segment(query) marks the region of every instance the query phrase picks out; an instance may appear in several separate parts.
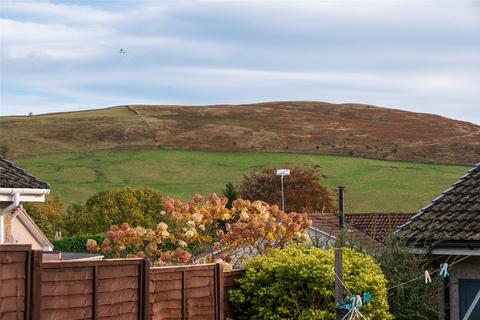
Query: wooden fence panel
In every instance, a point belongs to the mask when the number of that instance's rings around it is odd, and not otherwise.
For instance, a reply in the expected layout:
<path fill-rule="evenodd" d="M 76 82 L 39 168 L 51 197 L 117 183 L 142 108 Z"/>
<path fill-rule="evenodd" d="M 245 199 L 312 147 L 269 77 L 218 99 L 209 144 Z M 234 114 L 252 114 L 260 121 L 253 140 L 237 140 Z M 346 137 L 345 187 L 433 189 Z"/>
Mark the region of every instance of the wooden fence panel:
<path fill-rule="evenodd" d="M 82 319 L 99 319 L 103 320 L 112 319 L 126 320 L 143 319 L 142 307 L 146 304 L 141 300 L 142 294 L 139 287 L 144 280 L 144 260 L 138 259 L 120 259 L 118 260 L 86 261 L 68 261 L 46 262 L 41 264 L 41 293 L 39 299 L 41 303 L 40 319 L 45 320 L 54 320 L 67 319 L 71 320 Z"/>
<path fill-rule="evenodd" d="M 219 272 L 220 264 L 208 264 L 204 265 L 150 268 L 150 279 L 149 301 L 150 305 L 150 319 L 159 320 L 190 319 L 189 320 L 201 319 L 204 320 L 218 320 L 223 319 L 222 307 L 223 287 L 219 287 L 222 282 L 223 274 Z"/>
<path fill-rule="evenodd" d="M 139 259 L 123 259 L 92 261 L 56 261 L 42 262 L 42 251 L 32 251 L 30 246 L 12 245 L 0 245 L 0 320 L 20 319 L 51 320 L 66 319 L 70 320 L 83 319 L 129 319 L 156 319 L 167 320 L 182 319 L 223 320 L 225 316 L 233 317 L 233 310 L 225 293 L 233 286 L 234 280 L 242 275 L 242 271 L 224 273 L 220 264 L 214 264 L 153 268 L 149 267 L 147 260 Z"/>
<path fill-rule="evenodd" d="M 0 245 L 0 320 L 16 319 L 29 319 L 30 299 L 30 277 L 29 277 L 31 266 L 31 245 Z"/>

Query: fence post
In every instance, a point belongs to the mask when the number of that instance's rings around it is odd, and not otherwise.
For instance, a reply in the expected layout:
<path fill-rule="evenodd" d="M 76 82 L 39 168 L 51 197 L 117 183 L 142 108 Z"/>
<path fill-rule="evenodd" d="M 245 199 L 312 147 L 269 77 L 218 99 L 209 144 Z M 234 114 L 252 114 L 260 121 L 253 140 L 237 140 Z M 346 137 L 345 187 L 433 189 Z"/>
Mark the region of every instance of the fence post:
<path fill-rule="evenodd" d="M 29 320 L 31 319 L 31 301 L 32 291 L 31 293 L 32 285 L 32 268 L 33 252 L 30 247 L 30 250 L 26 252 L 25 277 L 25 308 L 24 319 Z"/>
<path fill-rule="evenodd" d="M 96 263 L 94 266 L 93 264 L 92 275 L 92 319 L 95 320 L 97 319 L 98 299 L 98 293 L 97 295 L 98 289 L 98 266 Z"/>
<path fill-rule="evenodd" d="M 31 311 L 30 318 L 34 320 L 41 320 L 41 304 L 42 298 L 41 300 L 42 274 L 42 255 L 43 255 L 42 251 L 35 250 L 32 253 L 33 258 L 31 268 L 32 266 L 31 277 L 31 296 L 30 301 L 31 305 L 30 310 Z"/>
<path fill-rule="evenodd" d="M 150 295 L 149 290 L 149 281 L 150 265 L 150 261 L 144 258 L 139 265 L 139 320 L 147 320 L 150 318 L 149 311 L 149 299 Z"/>
<path fill-rule="evenodd" d="M 224 318 L 224 280 L 223 265 L 219 263 L 216 263 L 215 266 L 215 317 L 216 320 L 223 320 Z"/>

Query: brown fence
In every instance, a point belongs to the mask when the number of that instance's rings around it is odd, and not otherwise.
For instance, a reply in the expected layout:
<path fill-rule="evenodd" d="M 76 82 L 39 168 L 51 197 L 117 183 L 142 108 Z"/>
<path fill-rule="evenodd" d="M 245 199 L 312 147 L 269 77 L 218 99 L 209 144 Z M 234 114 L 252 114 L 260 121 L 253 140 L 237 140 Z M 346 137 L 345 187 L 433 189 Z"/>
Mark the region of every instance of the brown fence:
<path fill-rule="evenodd" d="M 70 320 L 81 319 L 158 319 L 166 320 L 181 319 L 204 319 L 220 320 L 226 317 L 233 317 L 232 309 L 225 294 L 232 286 L 235 279 L 241 276 L 241 272 L 224 273 L 219 264 L 150 268 L 148 262 L 142 259 L 123 259 L 92 261 L 67 261 L 43 262 L 41 251 L 31 251 L 30 246 L 14 245 L 0 245 L 0 320 L 15 319 L 34 319 L 49 320 L 66 319 Z"/>
<path fill-rule="evenodd" d="M 0 245 L 0 320 L 13 319 L 27 319 L 30 313 L 30 304 L 31 278 L 29 274 L 31 270 L 31 255 L 32 253 L 30 245 Z"/>
<path fill-rule="evenodd" d="M 142 319 L 146 308 L 143 286 L 145 282 L 145 260 L 133 259 L 125 259 L 113 261 L 77 261 L 47 262 L 37 266 L 35 258 L 34 263 L 34 285 L 33 300 L 39 302 L 32 310 L 35 319 L 55 320 L 66 319 Z"/>
<path fill-rule="evenodd" d="M 209 264 L 205 265 L 151 268 L 149 285 L 150 311 L 151 319 L 191 319 L 220 320 L 223 313 L 223 274 L 219 264 Z"/>

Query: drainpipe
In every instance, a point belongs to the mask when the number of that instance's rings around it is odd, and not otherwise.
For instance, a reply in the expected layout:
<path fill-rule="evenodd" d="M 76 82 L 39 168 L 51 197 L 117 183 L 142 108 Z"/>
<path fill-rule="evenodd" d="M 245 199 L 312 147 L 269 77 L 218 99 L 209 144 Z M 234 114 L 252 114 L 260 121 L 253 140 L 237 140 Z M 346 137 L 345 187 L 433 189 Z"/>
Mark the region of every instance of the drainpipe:
<path fill-rule="evenodd" d="M 19 206 L 20 202 L 20 194 L 18 193 L 14 193 L 13 196 L 13 203 L 11 204 L 0 212 L 0 243 L 4 243 L 5 241 L 5 235 L 4 228 L 5 230 L 4 221 L 4 215 L 15 209 Z"/>
<path fill-rule="evenodd" d="M 344 201 L 344 186 L 340 186 L 338 187 L 339 201 L 339 224 L 343 229 L 345 222 Z"/>

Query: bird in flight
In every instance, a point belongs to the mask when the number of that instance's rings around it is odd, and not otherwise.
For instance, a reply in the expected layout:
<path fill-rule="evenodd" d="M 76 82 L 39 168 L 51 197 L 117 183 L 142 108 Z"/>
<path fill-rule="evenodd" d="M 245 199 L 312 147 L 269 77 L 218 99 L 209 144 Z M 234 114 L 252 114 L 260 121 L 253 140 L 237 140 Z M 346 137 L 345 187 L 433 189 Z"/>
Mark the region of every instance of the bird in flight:
<path fill-rule="evenodd" d="M 119 52 L 121 54 L 126 54 L 126 52 L 122 47 Z"/>

